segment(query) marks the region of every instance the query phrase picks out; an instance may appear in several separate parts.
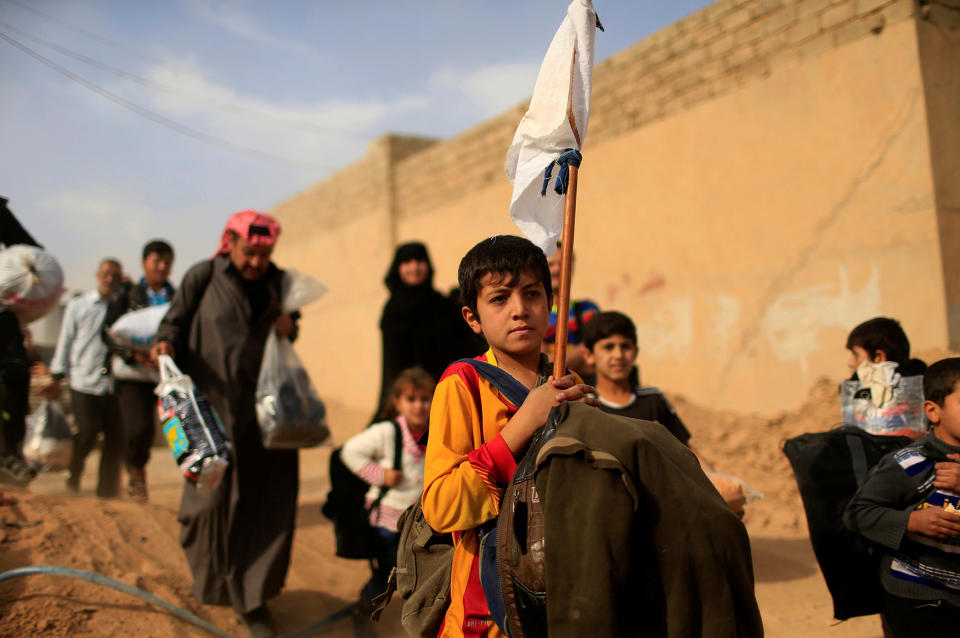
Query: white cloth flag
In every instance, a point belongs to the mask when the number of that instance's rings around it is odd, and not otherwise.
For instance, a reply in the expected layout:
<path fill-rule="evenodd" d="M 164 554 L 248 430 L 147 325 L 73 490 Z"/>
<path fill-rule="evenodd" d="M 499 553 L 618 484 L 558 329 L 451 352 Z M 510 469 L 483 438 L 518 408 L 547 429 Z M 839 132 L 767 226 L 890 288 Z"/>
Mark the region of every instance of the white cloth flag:
<path fill-rule="evenodd" d="M 545 168 L 568 148 L 580 150 L 586 133 L 589 113 L 594 55 L 594 38 L 597 21 L 591 0 L 573 0 L 546 54 L 538 75 L 529 108 L 520 123 L 506 157 L 505 170 L 508 178 L 514 185 L 510 211 L 511 219 L 526 236 L 549 256 L 554 252 L 562 230 L 564 197 L 553 191 L 552 183 L 545 196 L 540 197 Z M 559 169 L 554 167 L 554 178 Z"/>

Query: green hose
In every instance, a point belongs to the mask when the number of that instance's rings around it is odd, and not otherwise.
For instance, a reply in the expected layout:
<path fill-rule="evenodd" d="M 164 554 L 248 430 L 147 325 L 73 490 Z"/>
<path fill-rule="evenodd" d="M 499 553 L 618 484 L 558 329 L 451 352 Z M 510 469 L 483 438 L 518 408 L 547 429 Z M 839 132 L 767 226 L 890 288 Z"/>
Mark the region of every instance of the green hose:
<path fill-rule="evenodd" d="M 42 574 L 64 576 L 74 578 L 114 589 L 139 598 L 166 611 L 183 620 L 199 627 L 212 634 L 221 638 L 234 638 L 210 623 L 187 611 L 150 593 L 117 580 L 95 573 L 72 568 L 52 565 L 41 565 L 13 569 L 0 574 L 0 583 L 17 577 Z M 356 602 L 343 608 L 305 628 L 279 638 L 304 638 L 351 614 L 356 607 Z"/>

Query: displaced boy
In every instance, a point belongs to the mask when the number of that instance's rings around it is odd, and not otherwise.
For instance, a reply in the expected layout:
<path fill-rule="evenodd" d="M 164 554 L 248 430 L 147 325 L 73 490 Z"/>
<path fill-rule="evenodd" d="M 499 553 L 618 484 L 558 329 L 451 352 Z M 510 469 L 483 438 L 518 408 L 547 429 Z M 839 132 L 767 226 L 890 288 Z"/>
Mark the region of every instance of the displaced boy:
<path fill-rule="evenodd" d="M 601 409 L 606 412 L 632 418 L 658 422 L 665 427 L 684 445 L 689 445 L 690 434 L 665 396 L 657 388 L 640 386 L 635 364 L 639 349 L 637 343 L 636 330 L 632 321 L 621 312 L 607 311 L 598 314 L 585 326 L 583 341 L 587 351 L 585 356 L 587 363 L 596 370 L 596 389 Z"/>
<path fill-rule="evenodd" d="M 635 326 L 627 316 L 614 310 L 598 313 L 586 326 L 584 332 L 584 344 L 586 348 L 586 362 L 596 370 L 596 395 L 601 410 L 612 414 L 661 424 L 678 440 L 693 451 L 711 482 L 734 512 L 742 517 L 749 498 L 757 498 L 756 493 L 736 477 L 714 472 L 712 467 L 690 444 L 691 435 L 668 400 L 657 388 L 640 386 L 636 360 L 639 351 Z"/>
<path fill-rule="evenodd" d="M 422 502 L 424 518 L 436 532 L 453 532 L 455 548 L 452 564 L 450 602 L 439 636 L 445 637 L 502 635 L 491 619 L 478 574 L 478 526 L 497 517 L 501 496 L 533 434 L 544 424 L 551 408 L 565 401 L 583 400 L 596 404 L 588 395 L 594 390 L 572 375 L 552 380 L 548 361 L 540 352 L 550 313 L 550 271 L 542 250 L 524 238 L 500 235 L 481 241 L 464 256 L 459 267 L 459 282 L 464 300 L 463 317 L 475 334 L 482 334 L 491 348 L 478 359 L 500 367 L 532 391 L 519 409 L 510 403 L 469 364 L 452 364 L 443 374 L 435 392 L 431 411 Z"/>
<path fill-rule="evenodd" d="M 923 375 L 924 412 L 933 427 L 931 433 L 882 459 L 847 506 L 843 519 L 848 528 L 881 546 L 881 582 L 884 589 L 884 616 L 895 638 L 923 635 L 927 638 L 952 637 L 958 635 L 960 616 L 960 518 L 956 511 L 960 497 L 960 358 L 949 358 L 933 364 Z"/>
<path fill-rule="evenodd" d="M 926 430 L 922 412 L 922 378 L 926 365 L 922 360 L 910 358 L 910 343 L 899 322 L 888 317 L 876 317 L 858 325 L 849 334 L 846 346 L 850 352 L 849 367 L 853 375 L 841 385 L 844 422 L 861 428 L 873 434 L 901 435 L 916 439 L 922 436 Z"/>

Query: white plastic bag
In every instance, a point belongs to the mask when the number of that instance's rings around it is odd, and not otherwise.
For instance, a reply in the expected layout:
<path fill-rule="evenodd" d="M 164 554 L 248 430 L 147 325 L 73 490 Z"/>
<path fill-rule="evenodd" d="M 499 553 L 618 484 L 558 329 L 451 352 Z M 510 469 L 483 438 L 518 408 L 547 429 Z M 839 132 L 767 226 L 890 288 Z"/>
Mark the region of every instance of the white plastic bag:
<path fill-rule="evenodd" d="M 17 315 L 23 325 L 41 318 L 57 304 L 63 291 L 63 273 L 56 259 L 50 254 L 35 246 L 19 244 L 0 250 L 0 302 Z"/>
<path fill-rule="evenodd" d="M 158 406 L 160 421 L 175 460 L 186 478 L 195 484 L 198 489 L 211 492 L 218 486 L 229 464 L 232 447 L 223 424 L 216 410 L 196 388 L 190 377 L 182 373 L 169 355 L 160 355 L 159 362 L 161 381 L 154 391 L 160 397 Z"/>
<path fill-rule="evenodd" d="M 282 286 L 282 313 L 289 314 L 300 309 L 323 296 L 328 290 L 321 282 L 310 276 L 300 273 L 295 270 L 286 270 Z"/>
<path fill-rule="evenodd" d="M 256 410 L 264 447 L 270 449 L 293 449 L 318 445 L 328 438 L 329 432 L 325 417 L 325 407 L 313 387 L 306 372 L 289 339 L 279 337 L 272 329 L 266 342 L 256 392 Z"/>
<path fill-rule="evenodd" d="M 146 352 L 150 350 L 154 338 L 162 320 L 169 309 L 170 303 L 147 307 L 127 313 L 118 318 L 106 331 L 117 346 Z"/>
<path fill-rule="evenodd" d="M 35 411 L 26 417 L 26 432 L 23 447 L 24 458 L 33 465 L 44 471 L 52 471 L 68 469 L 73 453 L 73 433 L 59 403 L 50 401 L 43 401 Z"/>

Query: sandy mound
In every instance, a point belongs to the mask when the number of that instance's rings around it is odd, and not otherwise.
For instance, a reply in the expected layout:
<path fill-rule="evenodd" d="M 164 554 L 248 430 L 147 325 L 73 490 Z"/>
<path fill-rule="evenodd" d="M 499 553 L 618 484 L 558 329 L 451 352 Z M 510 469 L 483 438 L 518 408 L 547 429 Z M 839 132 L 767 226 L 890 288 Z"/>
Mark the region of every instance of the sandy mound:
<path fill-rule="evenodd" d="M 673 402 L 693 435 L 691 442 L 717 470 L 740 477 L 765 497 L 747 508 L 745 522 L 751 537 L 759 601 L 768 637 L 800 637 L 875 638 L 881 635 L 878 618 L 867 617 L 836 624 L 832 617 L 832 605 L 810 548 L 802 506 L 788 461 L 780 451 L 783 440 L 805 432 L 825 431 L 839 422 L 838 379 L 818 381 L 802 409 L 770 418 L 715 411 L 680 397 Z M 20 500 L 19 506 L 0 506 L 0 572 L 21 566 L 53 564 L 94 571 L 146 590 L 192 612 L 235 636 L 247 634 L 231 610 L 195 604 L 189 592 L 190 572 L 178 544 L 176 514 L 181 480 L 168 452 L 156 448 L 149 467 L 151 505 L 141 506 L 126 500 L 102 501 L 89 494 L 98 458 L 91 454 L 84 494 L 76 498 L 65 495 L 62 474 L 44 474 L 26 491 L 4 488 L 3 492 Z M 129 595 L 75 580 L 49 576 L 29 576 L 0 584 L 0 636 L 111 636 L 203 636 L 210 635 Z M 333 554 L 332 528 L 319 510 L 328 488 L 326 473 L 330 447 L 322 447 L 301 453 L 301 486 L 298 528 L 286 590 L 270 604 L 281 631 L 291 632 L 310 625 L 354 600 L 368 574 L 365 563 L 338 559 Z M 363 415 L 332 408 L 331 421 L 338 444 L 362 427 Z M 381 636 L 402 636 L 395 603 L 379 629 Z M 349 621 L 341 621 L 318 635 L 352 637 Z"/>

